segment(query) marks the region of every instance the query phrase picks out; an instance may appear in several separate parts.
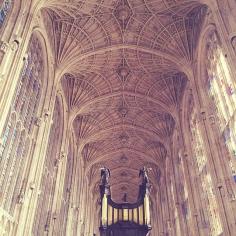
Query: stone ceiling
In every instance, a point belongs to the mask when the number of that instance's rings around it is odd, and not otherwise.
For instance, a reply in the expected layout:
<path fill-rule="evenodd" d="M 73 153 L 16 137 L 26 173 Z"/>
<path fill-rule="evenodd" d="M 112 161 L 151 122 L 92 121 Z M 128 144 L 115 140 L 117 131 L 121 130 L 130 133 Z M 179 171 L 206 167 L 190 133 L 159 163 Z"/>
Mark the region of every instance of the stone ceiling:
<path fill-rule="evenodd" d="M 62 72 L 61 84 L 65 95 L 79 146 L 78 156 L 83 158 L 88 178 L 94 191 L 97 189 L 99 181 L 99 167 L 105 165 L 111 169 L 112 176 L 111 181 L 114 200 L 120 202 L 124 193 L 128 193 L 128 201 L 132 202 L 136 200 L 138 188 L 138 171 L 143 165 L 152 166 L 151 180 L 155 186 L 164 171 L 166 157 L 170 158 L 168 154 L 180 104 L 187 82 L 187 78 L 182 67 L 191 65 L 195 47 L 205 13 L 207 8 L 197 1 L 183 0 L 47 0 L 42 10 L 42 14 L 56 59 L 56 65 Z"/>

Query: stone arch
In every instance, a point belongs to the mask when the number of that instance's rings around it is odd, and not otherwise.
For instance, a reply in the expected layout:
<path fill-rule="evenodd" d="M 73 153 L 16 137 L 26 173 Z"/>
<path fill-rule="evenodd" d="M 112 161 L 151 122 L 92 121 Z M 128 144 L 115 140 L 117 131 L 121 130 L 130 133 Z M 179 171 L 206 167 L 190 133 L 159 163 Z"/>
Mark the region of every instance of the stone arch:
<path fill-rule="evenodd" d="M 204 58 L 205 60 L 206 47 L 207 45 L 206 44 L 207 40 L 213 32 L 216 32 L 216 26 L 213 24 L 209 24 L 211 25 L 206 26 L 202 32 L 200 36 L 198 49 L 198 61 L 201 63 L 198 63 L 197 68 L 197 79 L 196 86 L 199 93 L 199 100 L 200 106 L 203 106 L 207 100 L 209 103 L 209 99 L 206 94 L 205 89 L 204 81 L 207 76 L 206 68 Z"/>
<path fill-rule="evenodd" d="M 40 113 L 42 113 L 43 108 L 46 102 L 47 94 L 51 91 L 49 91 L 51 86 L 50 83 L 49 77 L 50 75 L 49 64 L 48 51 L 46 41 L 43 35 L 40 31 L 36 30 L 35 29 L 32 33 L 29 43 L 29 45 L 30 45 L 33 39 L 39 40 L 38 41 L 41 46 L 42 52 L 42 61 L 43 73 L 41 77 L 42 81 L 42 90 L 40 103 L 41 105 L 39 108 Z"/>

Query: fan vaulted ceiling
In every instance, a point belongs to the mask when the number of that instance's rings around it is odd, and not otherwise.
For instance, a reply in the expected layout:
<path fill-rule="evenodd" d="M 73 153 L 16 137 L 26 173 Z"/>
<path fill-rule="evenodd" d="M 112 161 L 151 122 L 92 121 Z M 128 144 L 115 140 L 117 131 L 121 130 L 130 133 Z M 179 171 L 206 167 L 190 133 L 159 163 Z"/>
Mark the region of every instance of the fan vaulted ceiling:
<path fill-rule="evenodd" d="M 182 97 L 188 80 L 183 69 L 191 65 L 197 39 L 206 10 L 206 8 L 197 1 L 183 0 L 47 0 L 42 12 L 47 30 L 56 59 L 56 64 L 62 74 L 61 84 L 66 98 L 70 116 L 73 121 L 72 129 L 74 130 L 78 145 L 78 157 L 83 159 L 87 175 L 94 192 L 98 190 L 99 178 L 99 168 L 105 165 L 111 169 L 112 176 L 111 180 L 113 197 L 117 201 L 121 201 L 123 194 L 127 193 L 128 201 L 132 202 L 136 200 L 138 188 L 138 171 L 143 165 L 152 166 L 151 181 L 155 184 L 165 170 L 165 161 L 169 156 L 169 152 L 172 136 L 175 128 L 177 116 Z"/>

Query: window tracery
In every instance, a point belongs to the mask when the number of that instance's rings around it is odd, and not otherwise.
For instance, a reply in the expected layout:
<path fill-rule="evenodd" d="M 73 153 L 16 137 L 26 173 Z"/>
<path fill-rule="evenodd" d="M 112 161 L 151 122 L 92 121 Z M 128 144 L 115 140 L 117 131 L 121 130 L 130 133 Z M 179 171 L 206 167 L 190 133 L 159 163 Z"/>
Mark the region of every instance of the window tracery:
<path fill-rule="evenodd" d="M 40 101 L 42 85 L 42 77 L 44 69 L 42 64 L 43 59 L 41 43 L 36 36 L 32 36 L 29 45 L 27 58 L 24 61 L 24 65 L 20 77 L 9 113 L 9 118 L 7 119 L 5 127 L 1 136 L 0 151 L 0 203 L 4 209 L 10 213 L 13 213 L 15 205 L 17 202 L 17 197 L 13 194 L 20 194 L 15 192 L 16 189 L 20 189 L 21 180 L 23 176 L 23 164 L 26 160 L 30 145 L 29 143 L 32 138 L 33 124 L 38 112 L 38 105 Z M 12 202 L 14 198 L 14 203 Z"/>
<path fill-rule="evenodd" d="M 208 77 L 207 81 L 208 85 L 208 93 L 214 104 L 217 116 L 221 134 L 227 148 L 230 153 L 231 157 L 236 157 L 236 150 L 235 123 L 236 101 L 236 84 L 229 66 L 226 55 L 224 55 L 223 50 L 220 45 L 216 33 L 213 33 L 209 39 L 207 50 L 207 57 L 206 61 Z M 229 165 L 234 179 L 236 180 L 236 170 L 233 163 L 233 159 L 229 160 Z"/>
<path fill-rule="evenodd" d="M 4 0 L 0 7 L 0 29 L 4 23 L 5 19 L 6 19 L 9 12 L 12 6 L 12 0 Z"/>
<path fill-rule="evenodd" d="M 58 234 L 61 233 L 66 234 L 66 229 L 67 219 L 65 216 L 68 214 L 70 202 L 71 188 L 73 180 L 73 169 L 74 165 L 73 158 L 73 145 L 71 139 L 70 142 L 68 150 L 67 161 L 65 173 L 64 185 L 62 195 L 61 206 L 59 214 L 59 218 L 57 222 L 58 226 L 57 229 L 59 230 L 60 227 L 60 232 L 58 232 Z"/>
<path fill-rule="evenodd" d="M 195 155 L 195 159 L 199 174 L 200 173 L 201 173 L 206 165 L 207 161 L 207 158 L 204 152 L 203 145 L 204 147 L 204 145 L 200 130 L 196 120 L 192 120 L 191 128 L 193 140 L 194 145 L 193 147 Z"/>
<path fill-rule="evenodd" d="M 204 175 L 203 174 L 202 184 L 204 196 L 206 201 L 208 202 L 207 207 L 208 214 L 209 224 L 211 231 L 211 235 L 214 236 L 220 235 L 223 231 L 220 218 L 219 211 L 215 194 L 213 191 L 213 186 L 212 179 L 209 173 Z"/>
<path fill-rule="evenodd" d="M 214 187 L 211 176 L 208 171 L 206 166 L 207 164 L 207 155 L 205 149 L 203 138 L 199 124 L 192 116 L 191 124 L 192 142 L 193 144 L 194 158 L 197 168 L 197 178 L 199 178 L 203 192 L 202 199 L 203 197 L 203 202 L 207 202 L 207 209 L 206 209 L 208 216 L 209 221 L 210 233 L 211 236 L 215 236 L 220 235 L 223 231 L 223 230 L 219 213 L 216 196 L 213 190 Z"/>

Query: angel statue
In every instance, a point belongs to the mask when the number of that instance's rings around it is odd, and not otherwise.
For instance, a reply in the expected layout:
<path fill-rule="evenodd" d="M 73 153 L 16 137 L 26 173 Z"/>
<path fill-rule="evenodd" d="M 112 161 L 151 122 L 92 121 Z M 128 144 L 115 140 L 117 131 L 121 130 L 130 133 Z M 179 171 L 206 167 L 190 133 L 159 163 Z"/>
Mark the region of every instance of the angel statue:
<path fill-rule="evenodd" d="M 152 168 L 148 168 L 144 166 L 141 170 L 140 168 L 139 177 L 142 176 L 143 180 L 144 185 L 145 184 L 150 183 L 148 175 L 148 173 L 151 169 Z"/>
<path fill-rule="evenodd" d="M 104 167 L 103 167 L 99 170 L 101 170 L 101 184 L 103 185 L 107 185 L 108 183 L 108 182 L 110 175 L 110 170 L 108 168 Z"/>

